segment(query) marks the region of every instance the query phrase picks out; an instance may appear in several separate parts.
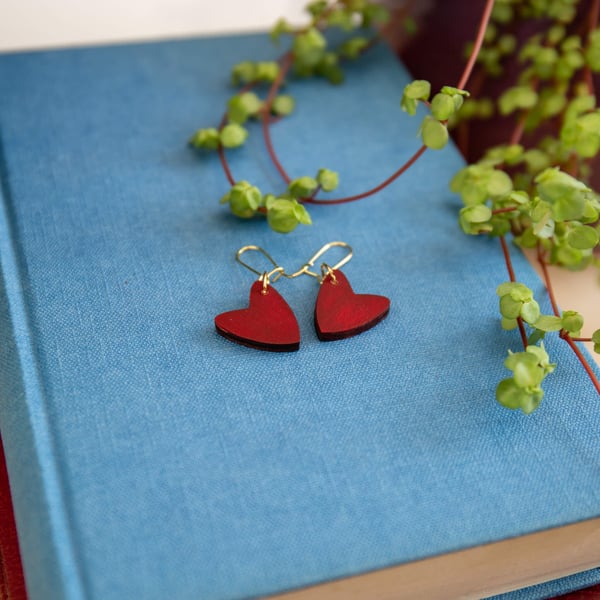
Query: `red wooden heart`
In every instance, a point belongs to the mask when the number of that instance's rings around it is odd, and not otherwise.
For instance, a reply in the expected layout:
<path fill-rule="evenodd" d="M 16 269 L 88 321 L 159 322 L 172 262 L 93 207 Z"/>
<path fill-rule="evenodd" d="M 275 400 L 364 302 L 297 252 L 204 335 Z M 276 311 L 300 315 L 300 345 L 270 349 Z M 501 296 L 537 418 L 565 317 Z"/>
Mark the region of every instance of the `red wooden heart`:
<path fill-rule="evenodd" d="M 331 341 L 351 337 L 371 328 L 387 316 L 390 306 L 390 300 L 385 296 L 366 294 L 355 294 L 346 277 L 341 271 L 336 270 L 326 276 L 321 284 L 315 307 L 315 324 L 318 337 L 323 341 Z"/>
<path fill-rule="evenodd" d="M 295 315 L 285 300 L 271 285 L 263 292 L 263 283 L 259 279 L 251 287 L 248 308 L 231 311 L 220 314 L 215 317 L 215 325 L 218 333 L 228 339 L 240 344 L 258 349 L 278 352 L 295 351 L 299 349 L 300 335 L 299 327 Z"/>

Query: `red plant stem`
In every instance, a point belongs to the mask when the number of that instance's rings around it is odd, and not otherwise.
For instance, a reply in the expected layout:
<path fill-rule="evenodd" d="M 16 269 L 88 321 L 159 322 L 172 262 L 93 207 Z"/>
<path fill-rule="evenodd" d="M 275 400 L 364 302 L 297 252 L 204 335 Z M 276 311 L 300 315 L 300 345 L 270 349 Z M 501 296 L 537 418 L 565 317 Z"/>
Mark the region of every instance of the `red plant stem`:
<path fill-rule="evenodd" d="M 289 183 L 290 179 L 278 158 L 270 136 L 268 110 L 285 74 L 292 64 L 293 58 L 292 52 L 288 52 L 284 57 L 280 72 L 281 80 L 274 82 L 267 98 L 265 108 L 265 115 L 263 121 L 263 133 L 269 155 L 273 163 L 286 183 Z M 380 191 L 390 184 L 414 164 L 428 148 L 423 145 L 400 168 L 380 184 L 369 190 L 349 197 L 327 200 L 319 200 L 314 198 L 302 199 L 304 203 L 319 204 L 342 204 L 362 199 Z M 495 0 L 487 0 L 479 26 L 475 43 L 467 64 L 456 88 L 463 89 L 471 74 L 483 42 L 484 36 Z"/>
<path fill-rule="evenodd" d="M 424 145 L 419 148 L 419 150 L 394 173 L 380 184 L 371 189 L 356 195 L 338 199 L 328 200 L 324 200 L 312 198 L 307 198 L 303 199 L 304 202 L 312 204 L 338 204 L 356 201 L 376 193 L 391 183 L 415 163 L 418 159 L 428 148 Z"/>
<path fill-rule="evenodd" d="M 470 57 L 459 82 L 456 87 L 459 89 L 464 89 L 473 69 L 483 43 L 487 26 L 494 4 L 494 0 L 487 0 L 479 26 L 477 36 Z"/>
<path fill-rule="evenodd" d="M 579 360 L 590 379 L 599 395 L 600 393 L 600 382 L 594 373 L 591 367 L 583 355 L 573 339 L 567 334 L 561 336 L 569 345 Z"/>
<path fill-rule="evenodd" d="M 560 332 L 560 337 L 566 341 L 577 357 L 597 391 L 600 395 L 600 382 L 594 373 L 591 367 L 575 343 L 577 341 L 592 341 L 591 338 L 573 338 L 564 330 Z M 542 270 L 544 282 L 546 286 L 555 316 L 560 316 L 556 300 L 547 268 L 547 265 L 540 247 L 538 245 L 538 261 Z"/>
<path fill-rule="evenodd" d="M 293 54 L 289 50 L 281 59 L 279 72 L 270 89 L 264 105 L 262 127 L 263 135 L 268 153 L 274 165 L 285 182 L 289 184 L 291 180 L 284 168 L 279 160 L 273 145 L 270 133 L 270 112 L 273 101 L 286 75 L 293 63 Z"/>
<path fill-rule="evenodd" d="M 500 241 L 506 266 L 508 271 L 510 281 L 515 282 L 516 280 L 511 258 L 507 244 L 504 236 L 499 236 Z M 528 345 L 527 341 L 527 337 L 523 321 L 521 317 L 517 317 L 517 321 L 524 349 L 526 349 Z"/>
<path fill-rule="evenodd" d="M 537 256 L 538 262 L 542 270 L 544 280 L 552 307 L 555 316 L 560 316 L 560 313 L 554 292 L 550 276 L 548 271 L 546 262 L 540 246 L 538 244 L 537 252 Z"/>
<path fill-rule="evenodd" d="M 223 146 L 219 145 L 218 149 L 218 153 L 221 163 L 223 169 L 228 181 L 231 186 L 235 185 L 236 182 L 234 178 L 228 163 Z"/>
<path fill-rule="evenodd" d="M 506 208 L 497 209 L 493 210 L 492 213 L 493 215 L 505 213 L 509 212 L 513 212 L 518 210 L 518 207 L 504 207 Z"/>

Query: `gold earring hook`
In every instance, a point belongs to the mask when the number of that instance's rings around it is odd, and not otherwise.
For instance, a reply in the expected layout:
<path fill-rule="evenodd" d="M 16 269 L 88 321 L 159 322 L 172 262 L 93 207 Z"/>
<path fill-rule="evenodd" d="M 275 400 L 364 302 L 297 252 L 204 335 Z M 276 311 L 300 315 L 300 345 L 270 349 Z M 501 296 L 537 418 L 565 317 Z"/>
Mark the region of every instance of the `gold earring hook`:
<path fill-rule="evenodd" d="M 331 272 L 340 268 L 351 260 L 353 253 L 352 247 L 347 243 L 340 241 L 332 241 L 323 246 L 297 271 L 291 274 L 282 273 L 282 275 L 288 278 L 294 278 L 304 274 L 314 277 L 321 281 L 324 275 L 310 270 L 321 256 L 332 248 L 337 247 L 345 248 L 349 253 L 339 261 L 332 267 L 324 263 L 322 269 L 322 273 L 324 268 Z"/>
<path fill-rule="evenodd" d="M 265 284 L 265 288 L 270 282 L 276 282 L 284 273 L 283 267 L 279 266 L 269 253 L 259 246 L 255 245 L 248 245 L 239 249 L 236 254 L 236 260 L 250 271 L 258 275 L 260 280 Z M 261 253 L 274 267 L 271 271 L 258 270 L 247 263 L 241 258 L 244 253 L 249 251 L 256 251 Z"/>

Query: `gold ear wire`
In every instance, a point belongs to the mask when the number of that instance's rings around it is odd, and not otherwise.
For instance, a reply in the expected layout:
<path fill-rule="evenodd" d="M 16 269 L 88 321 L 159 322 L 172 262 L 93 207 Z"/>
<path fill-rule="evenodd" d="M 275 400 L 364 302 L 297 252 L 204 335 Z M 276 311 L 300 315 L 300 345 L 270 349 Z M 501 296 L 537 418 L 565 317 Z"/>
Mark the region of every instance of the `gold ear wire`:
<path fill-rule="evenodd" d="M 298 270 L 292 274 L 282 273 L 280 274 L 287 278 L 294 278 L 304 274 L 314 277 L 321 281 L 323 277 L 323 275 L 310 270 L 321 256 L 334 247 L 339 247 L 347 249 L 348 251 L 347 255 L 331 267 L 324 263 L 321 270 L 325 269 L 331 272 L 340 268 L 351 260 L 353 253 L 352 247 L 347 243 L 340 241 L 332 241 L 323 246 Z"/>
<path fill-rule="evenodd" d="M 266 287 L 271 282 L 276 282 L 284 273 L 283 267 L 279 266 L 269 253 L 259 246 L 255 245 L 248 245 L 239 249 L 236 254 L 236 260 L 246 268 L 252 272 L 258 275 L 260 279 Z M 241 258 L 244 253 L 249 251 L 256 251 L 261 253 L 275 267 L 270 271 L 261 271 L 256 269 L 247 263 Z"/>

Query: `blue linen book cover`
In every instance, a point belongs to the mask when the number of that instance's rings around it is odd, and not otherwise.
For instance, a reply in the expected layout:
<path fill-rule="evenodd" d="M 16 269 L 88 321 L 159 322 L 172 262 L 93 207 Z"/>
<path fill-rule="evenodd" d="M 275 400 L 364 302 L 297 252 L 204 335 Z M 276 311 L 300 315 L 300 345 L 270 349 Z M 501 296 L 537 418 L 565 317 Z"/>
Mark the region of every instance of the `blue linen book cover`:
<path fill-rule="evenodd" d="M 184 145 L 192 130 L 217 123 L 230 92 L 227 69 L 244 58 L 271 59 L 277 54 L 263 35 L 0 56 L 0 102 L 2 205 L 0 215 L 1 304 L 0 417 L 30 598 L 246 598 L 279 592 L 600 516 L 600 400 L 565 343 L 549 340 L 547 347 L 560 366 L 548 380 L 543 405 L 530 417 L 501 408 L 494 400 L 495 383 L 507 375 L 502 363 L 507 348 L 519 349 L 519 337 L 499 327 L 495 286 L 508 279 L 497 242 L 464 237 L 455 221 L 459 200 L 448 191 L 448 180 L 463 163 L 455 149 L 427 153 L 398 181 L 374 197 L 342 207 L 313 207 L 313 225 L 283 236 L 272 233 L 263 220 L 240 222 L 217 203 L 228 187 L 215 156 L 200 157 Z M 340 89 L 316 80 L 293 83 L 297 113 L 272 127 L 274 142 L 291 176 L 310 175 L 322 166 L 341 172 L 340 194 L 361 192 L 388 176 L 415 151 L 417 122 L 399 111 L 399 97 L 410 76 L 382 46 L 348 69 L 347 82 Z M 233 261 L 237 248 L 259 243 L 285 265 L 299 265 L 331 239 L 352 244 L 356 257 L 343 269 L 356 291 L 387 295 L 392 301 L 389 317 L 373 329 L 349 340 L 320 343 L 311 322 L 318 285 L 313 280 L 276 283 L 298 317 L 303 341 L 297 354 L 270 354 L 239 346 L 217 335 L 212 321 L 217 313 L 245 306 L 254 276 Z M 246 147 L 229 154 L 235 177 L 275 191 L 282 189 L 255 128 Z M 515 255 L 516 276 L 542 297 L 542 284 L 523 258 Z"/>

